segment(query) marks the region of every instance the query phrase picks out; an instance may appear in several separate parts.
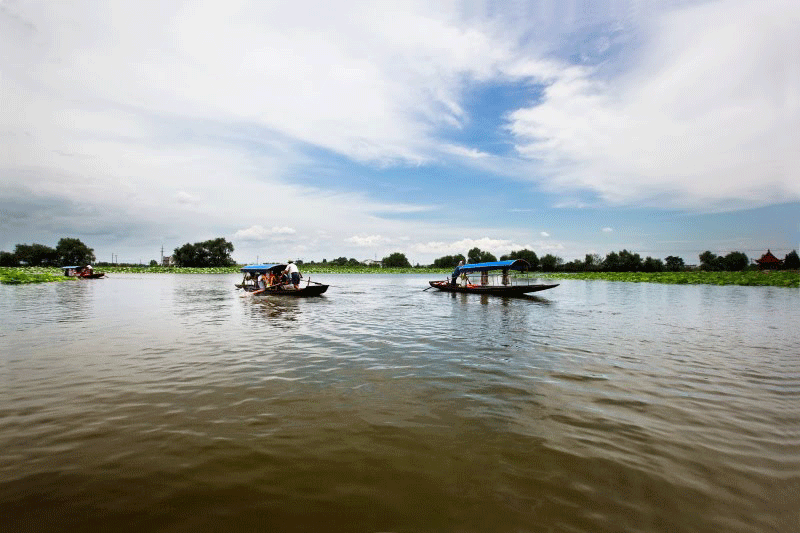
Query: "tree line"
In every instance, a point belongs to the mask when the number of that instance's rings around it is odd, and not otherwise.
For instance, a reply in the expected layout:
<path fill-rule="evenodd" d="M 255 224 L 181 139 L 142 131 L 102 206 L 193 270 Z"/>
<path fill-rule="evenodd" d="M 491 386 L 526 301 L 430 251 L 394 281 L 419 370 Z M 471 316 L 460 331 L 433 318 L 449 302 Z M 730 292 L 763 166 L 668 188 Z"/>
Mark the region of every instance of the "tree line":
<path fill-rule="evenodd" d="M 83 266 L 95 262 L 94 250 L 90 248 L 77 238 L 61 238 L 55 248 L 36 243 L 32 244 L 16 244 L 14 252 L 0 251 L 0 266 L 13 267 L 22 265 L 31 266 Z"/>
<path fill-rule="evenodd" d="M 540 257 L 533 250 L 521 249 L 501 256 L 499 260 L 523 259 L 528 262 L 534 271 L 559 272 L 648 272 L 681 271 L 687 268 L 682 257 L 668 256 L 663 260 L 648 256 L 643 259 L 639 254 L 624 249 L 618 252 L 611 252 L 604 257 L 597 254 L 586 254 L 583 260 L 578 259 L 568 262 L 552 254 L 546 254 Z M 0 251 L 0 266 L 50 266 L 85 265 L 95 262 L 94 250 L 76 238 L 61 238 L 55 248 L 40 244 L 17 244 L 13 252 Z M 175 265 L 182 267 L 228 267 L 236 264 L 231 255 L 234 250 L 234 245 L 222 237 L 194 243 L 187 243 L 175 249 L 172 258 Z M 755 268 L 745 253 L 736 251 L 720 256 L 706 250 L 698 256 L 700 269 L 707 271 L 737 271 Z M 468 251 L 466 257 L 462 254 L 442 256 L 426 267 L 445 269 L 455 268 L 460 262 L 473 264 L 498 261 L 497 257 L 491 253 L 475 247 Z M 383 258 L 379 264 L 386 268 L 413 268 L 405 253 L 395 252 Z M 324 258 L 320 264 L 347 267 L 362 267 L 363 263 L 353 258 L 340 257 L 328 262 Z M 800 258 L 794 249 L 784 257 L 781 268 L 791 270 L 800 269 Z M 299 258 L 296 262 L 300 265 L 305 264 Z"/>
<path fill-rule="evenodd" d="M 611 252 L 604 257 L 597 254 L 586 254 L 583 260 L 578 259 L 568 262 L 550 253 L 540 257 L 532 250 L 522 249 L 501 256 L 499 260 L 525 259 L 530 265 L 532 270 L 548 272 L 560 271 L 565 272 L 673 272 L 686 270 L 687 266 L 681 257 L 667 256 L 664 260 L 648 256 L 643 259 L 640 254 L 625 250 Z M 738 271 L 756 268 L 744 252 L 733 251 L 721 257 L 708 250 L 698 255 L 700 271 Z M 434 268 L 455 268 L 460 262 L 471 263 L 493 262 L 498 260 L 495 255 L 477 248 L 470 249 L 466 257 L 461 254 L 443 256 L 435 260 L 430 266 Z M 382 263 L 384 267 L 411 267 L 404 254 L 398 252 L 384 258 Z M 800 258 L 794 249 L 784 257 L 781 268 L 789 270 L 800 269 Z"/>

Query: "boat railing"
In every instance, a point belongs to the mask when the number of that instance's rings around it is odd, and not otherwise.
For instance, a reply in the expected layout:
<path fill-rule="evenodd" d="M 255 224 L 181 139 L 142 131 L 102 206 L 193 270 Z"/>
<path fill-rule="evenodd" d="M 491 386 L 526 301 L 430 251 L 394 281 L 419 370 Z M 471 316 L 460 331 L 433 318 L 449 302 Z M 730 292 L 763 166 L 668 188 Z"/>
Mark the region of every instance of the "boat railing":
<path fill-rule="evenodd" d="M 485 273 L 475 272 L 461 275 L 457 280 L 457 284 L 466 284 L 472 286 L 524 286 L 535 285 L 538 280 L 538 276 L 532 275 L 528 272 L 520 272 L 514 271 L 508 273 L 504 281 L 504 275 L 499 272 L 495 273 L 491 272 Z"/>

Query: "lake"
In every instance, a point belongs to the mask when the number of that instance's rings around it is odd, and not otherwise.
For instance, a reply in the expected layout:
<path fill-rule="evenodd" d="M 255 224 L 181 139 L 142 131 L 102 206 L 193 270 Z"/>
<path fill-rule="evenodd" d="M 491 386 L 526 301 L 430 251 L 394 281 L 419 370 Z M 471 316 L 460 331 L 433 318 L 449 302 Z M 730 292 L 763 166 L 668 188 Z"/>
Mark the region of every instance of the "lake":
<path fill-rule="evenodd" d="M 111 274 L 107 279 L 0 288 L 0 531 L 83 531 L 568 532 L 792 532 L 800 530 L 800 292 L 793 288 L 640 284 L 567 280 L 554 289 L 521 299 L 424 291 L 430 275 L 311 275 L 332 287 L 319 298 L 252 297 L 234 289 L 239 275 Z"/>

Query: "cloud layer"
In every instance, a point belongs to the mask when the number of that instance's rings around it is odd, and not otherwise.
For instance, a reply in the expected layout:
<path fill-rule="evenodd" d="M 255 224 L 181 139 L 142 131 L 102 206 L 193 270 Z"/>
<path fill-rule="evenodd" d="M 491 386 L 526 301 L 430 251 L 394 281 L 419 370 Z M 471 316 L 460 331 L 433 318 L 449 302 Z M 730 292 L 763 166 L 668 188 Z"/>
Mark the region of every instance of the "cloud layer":
<path fill-rule="evenodd" d="M 588 12 L 571 3 L 521 2 L 498 11 L 491 2 L 402 2 L 365 8 L 362 3 L 164 2 L 6 2 L 0 3 L 0 95 L 5 107 L 0 116 L 0 198 L 5 246 L 65 233 L 92 237 L 99 249 L 147 250 L 225 235 L 246 258 L 267 246 L 278 257 L 356 255 L 366 248 L 378 255 L 403 247 L 426 261 L 441 254 L 464 253 L 474 244 L 500 255 L 525 243 L 549 251 L 561 246 L 531 218 L 513 226 L 499 211 L 523 213 L 544 191 L 564 206 L 609 205 L 662 207 L 710 211 L 800 200 L 800 156 L 795 143 L 800 114 L 800 4 L 786 0 L 758 3 L 737 0 L 649 5 L 610 2 Z M 497 213 L 478 214 L 449 202 L 453 182 L 460 186 L 471 171 L 483 205 L 490 206 L 504 180 L 532 185 L 533 191 L 510 210 L 498 199 Z M 386 168 L 416 176 L 431 193 L 424 201 L 404 201 Z M 475 102 L 473 95 L 486 88 L 511 86 L 524 96 L 515 102 Z M 514 151 L 478 143 L 490 136 Z M 351 186 L 353 172 L 362 176 L 361 187 Z M 485 176 L 497 180 L 480 191 Z M 422 182 L 433 174 L 438 188 Z"/>

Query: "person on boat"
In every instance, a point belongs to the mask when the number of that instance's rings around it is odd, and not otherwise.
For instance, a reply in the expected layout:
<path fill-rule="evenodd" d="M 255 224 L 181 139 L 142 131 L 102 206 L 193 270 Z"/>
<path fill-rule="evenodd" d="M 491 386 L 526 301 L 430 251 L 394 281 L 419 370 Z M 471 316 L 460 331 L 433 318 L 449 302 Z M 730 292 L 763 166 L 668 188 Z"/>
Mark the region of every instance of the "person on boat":
<path fill-rule="evenodd" d="M 258 289 L 252 292 L 252 294 L 259 294 L 264 292 L 272 286 L 273 275 L 270 271 L 270 276 L 268 280 L 266 271 L 258 277 Z"/>
<path fill-rule="evenodd" d="M 80 274 L 80 276 L 84 277 L 88 277 L 92 275 L 93 271 L 93 269 L 91 265 L 87 265 L 87 266 L 83 268 Z"/>
<path fill-rule="evenodd" d="M 300 277 L 300 273 L 298 268 L 291 259 L 288 263 L 286 268 L 283 272 L 283 274 L 287 275 L 291 278 L 290 280 L 292 285 L 294 286 L 295 290 L 299 290 Z"/>
<path fill-rule="evenodd" d="M 268 282 L 268 286 L 272 286 L 277 284 L 279 283 L 279 279 L 275 272 L 271 271 L 270 270 L 267 284 Z"/>
<path fill-rule="evenodd" d="M 454 270 L 451 276 L 451 286 L 455 286 L 457 281 L 459 268 L 464 265 L 464 261 L 462 259 L 458 264 L 456 268 Z"/>

